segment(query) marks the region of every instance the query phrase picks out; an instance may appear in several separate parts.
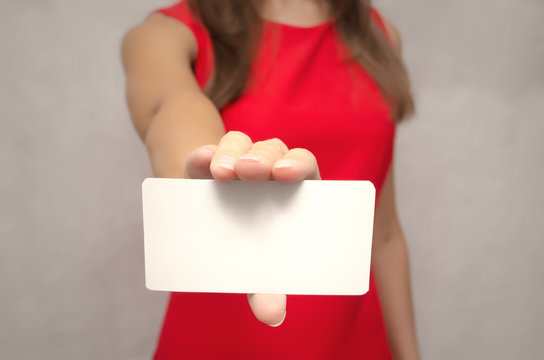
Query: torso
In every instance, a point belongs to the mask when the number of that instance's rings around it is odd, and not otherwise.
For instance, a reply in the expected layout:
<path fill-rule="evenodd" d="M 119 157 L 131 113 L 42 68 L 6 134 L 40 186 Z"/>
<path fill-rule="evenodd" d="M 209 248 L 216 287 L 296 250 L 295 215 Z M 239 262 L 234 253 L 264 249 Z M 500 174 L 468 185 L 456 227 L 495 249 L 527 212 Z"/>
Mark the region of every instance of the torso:
<path fill-rule="evenodd" d="M 346 49 L 338 38 L 332 22 L 327 19 L 313 18 L 315 24 L 305 26 L 286 24 L 269 12 L 264 22 L 263 41 L 253 65 L 254 78 L 248 92 L 223 108 L 221 114 L 226 130 L 241 130 L 255 141 L 278 137 L 290 147 L 308 148 L 317 157 L 322 179 L 372 180 L 379 193 L 391 162 L 395 128 L 386 105 L 375 83 L 357 63 L 346 64 Z M 277 328 L 271 328 L 255 320 L 244 294 L 199 294 L 173 293 L 169 306 L 157 352 L 156 359 L 182 358 L 267 359 L 390 359 L 381 312 L 374 281 L 371 276 L 370 291 L 362 296 L 288 296 L 287 317 L 283 325 Z M 195 64 L 195 76 L 203 89 L 209 78 L 214 61 L 210 42 L 204 28 L 193 19 L 184 3 L 162 11 L 167 15 L 180 20 L 193 31 L 199 51 Z"/>

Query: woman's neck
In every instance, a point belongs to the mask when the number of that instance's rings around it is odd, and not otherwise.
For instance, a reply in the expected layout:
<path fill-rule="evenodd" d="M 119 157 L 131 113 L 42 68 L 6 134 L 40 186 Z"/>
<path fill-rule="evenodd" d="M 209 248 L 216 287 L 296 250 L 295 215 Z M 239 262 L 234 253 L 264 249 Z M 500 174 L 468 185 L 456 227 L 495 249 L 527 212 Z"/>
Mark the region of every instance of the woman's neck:
<path fill-rule="evenodd" d="M 330 16 L 330 7 L 328 1 L 324 0 L 261 0 L 258 4 L 259 13 L 262 18 L 276 22 L 303 27 L 310 27 L 324 22 L 328 20 Z"/>

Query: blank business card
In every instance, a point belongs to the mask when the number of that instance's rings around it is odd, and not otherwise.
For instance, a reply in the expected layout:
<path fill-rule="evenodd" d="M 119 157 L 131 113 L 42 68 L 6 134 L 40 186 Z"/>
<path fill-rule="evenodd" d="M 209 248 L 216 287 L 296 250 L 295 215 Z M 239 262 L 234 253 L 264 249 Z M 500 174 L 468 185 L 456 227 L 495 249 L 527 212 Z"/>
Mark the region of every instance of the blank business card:
<path fill-rule="evenodd" d="M 250 183 L 239 181 L 220 183 L 213 180 L 200 180 L 149 178 L 142 183 L 146 286 L 152 290 L 187 292 L 252 293 L 307 294 L 324 295 L 361 295 L 368 291 L 375 198 L 375 189 L 370 181 L 329 181 L 309 180 L 294 184 L 283 184 L 272 181 L 261 183 Z"/>

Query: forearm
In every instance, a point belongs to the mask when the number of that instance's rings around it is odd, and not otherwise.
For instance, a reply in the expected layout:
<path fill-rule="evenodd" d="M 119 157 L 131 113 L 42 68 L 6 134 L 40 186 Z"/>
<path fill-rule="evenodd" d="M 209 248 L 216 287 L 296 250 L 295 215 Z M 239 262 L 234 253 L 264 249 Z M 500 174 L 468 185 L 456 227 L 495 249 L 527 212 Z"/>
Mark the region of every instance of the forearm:
<path fill-rule="evenodd" d="M 149 154 L 154 176 L 159 177 L 182 178 L 184 174 L 184 165 L 190 153 L 199 146 L 210 144 L 216 144 L 225 132 L 219 112 L 204 94 L 198 91 L 186 91 L 174 93 L 165 99 L 154 116 L 145 135 L 144 141 Z"/>
<path fill-rule="evenodd" d="M 374 271 L 383 311 L 389 343 L 395 359 L 419 359 L 419 354 L 415 332 L 410 280 L 408 253 L 404 236 L 400 230 L 388 240 L 374 240 L 379 243 L 374 246 L 373 263 Z"/>

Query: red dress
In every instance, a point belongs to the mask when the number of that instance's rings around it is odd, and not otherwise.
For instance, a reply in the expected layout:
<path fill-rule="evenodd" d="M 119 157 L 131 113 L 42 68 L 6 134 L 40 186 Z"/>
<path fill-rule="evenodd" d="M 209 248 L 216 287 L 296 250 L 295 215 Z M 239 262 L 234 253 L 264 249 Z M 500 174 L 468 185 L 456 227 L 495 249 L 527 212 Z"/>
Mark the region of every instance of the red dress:
<path fill-rule="evenodd" d="M 263 42 L 253 64 L 253 86 L 241 98 L 225 107 L 221 112 L 226 130 L 238 130 L 247 134 L 255 141 L 278 137 L 290 147 L 308 148 L 316 156 L 322 179 L 372 180 L 379 194 L 391 163 L 395 125 L 390 119 L 389 111 L 375 83 L 360 65 L 343 62 L 348 50 L 338 38 L 331 21 L 307 28 L 286 25 L 264 20 Z M 287 317 L 280 327 L 272 328 L 257 321 L 251 311 L 245 294 L 172 293 L 154 359 L 248 359 L 252 360 L 281 359 L 391 359 L 373 275 L 369 292 L 362 296 L 287 296 Z M 198 55 L 195 65 L 195 75 L 200 85 L 204 86 L 212 70 L 213 58 L 210 40 L 203 26 L 193 18 L 186 4 L 182 2 L 160 12 L 183 22 L 193 33 L 198 43 Z M 374 10 L 374 19 L 384 28 L 379 16 Z"/>

